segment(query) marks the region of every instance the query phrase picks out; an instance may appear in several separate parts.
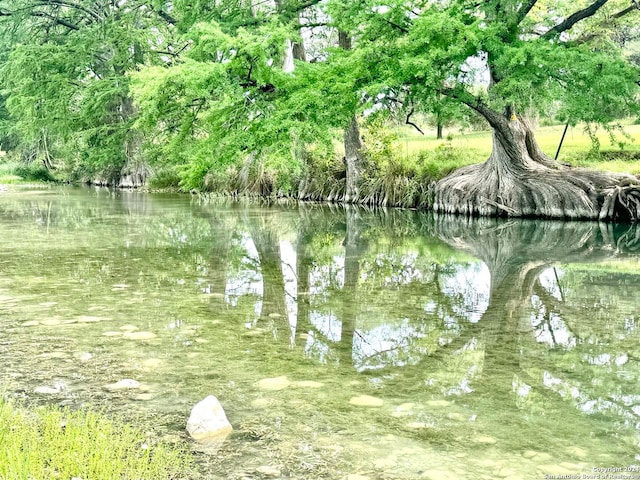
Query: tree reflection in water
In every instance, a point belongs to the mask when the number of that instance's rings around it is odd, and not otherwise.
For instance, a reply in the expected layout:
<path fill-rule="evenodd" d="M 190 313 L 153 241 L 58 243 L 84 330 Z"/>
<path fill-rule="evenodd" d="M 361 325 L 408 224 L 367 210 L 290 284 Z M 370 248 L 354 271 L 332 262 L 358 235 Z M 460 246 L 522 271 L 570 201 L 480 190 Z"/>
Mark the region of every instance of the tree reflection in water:
<path fill-rule="evenodd" d="M 598 295 L 614 293 L 618 287 L 612 284 L 600 291 L 591 291 L 590 282 L 580 282 L 581 269 L 589 265 L 637 257 L 639 230 L 631 226 L 568 222 L 513 221 L 424 216 L 408 212 L 367 212 L 348 206 L 335 221 L 335 213 L 320 209 L 300 208 L 295 236 L 281 237 L 277 228 L 247 229 L 258 251 L 263 287 L 262 305 L 278 306 L 279 323 L 285 322 L 283 264 L 296 264 L 296 317 L 293 348 L 302 348 L 305 355 L 348 372 L 370 372 L 389 389 L 408 379 L 406 373 L 397 377 L 397 372 L 410 367 L 415 388 L 453 398 L 475 420 L 476 431 L 496 422 L 505 426 L 504 433 L 523 448 L 537 448 L 551 432 L 565 438 L 568 445 L 588 430 L 597 442 L 611 435 L 612 418 L 623 442 L 639 441 L 636 425 L 640 411 L 637 359 L 638 332 L 627 324 L 636 321 L 632 311 L 613 311 L 605 318 L 598 318 Z M 283 241 L 293 243 L 294 258 L 283 259 L 277 245 Z M 592 306 L 582 303 L 585 297 L 592 297 Z M 611 381 L 612 375 L 629 379 Z"/>

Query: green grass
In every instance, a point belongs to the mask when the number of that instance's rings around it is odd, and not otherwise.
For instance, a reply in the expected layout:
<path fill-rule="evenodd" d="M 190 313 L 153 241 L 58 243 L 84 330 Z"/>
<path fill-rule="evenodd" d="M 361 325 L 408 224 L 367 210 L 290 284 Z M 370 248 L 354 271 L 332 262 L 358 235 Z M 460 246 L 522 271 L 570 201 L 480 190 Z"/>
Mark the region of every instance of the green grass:
<path fill-rule="evenodd" d="M 0 184 L 16 184 L 34 182 L 55 182 L 56 180 L 51 173 L 41 164 L 35 164 L 33 163 L 28 165 L 13 161 L 0 161 Z"/>
<path fill-rule="evenodd" d="M 110 479 L 171 479 L 186 478 L 187 461 L 184 453 L 160 443 L 153 444 L 141 431 L 109 420 L 99 413 L 84 410 L 72 412 L 51 407 L 43 407 L 31 410 L 25 410 L 0 397 L 0 475 L 0 479 L 22 480 L 61 479 L 103 480 Z"/>
<path fill-rule="evenodd" d="M 609 134 L 601 129 L 596 133 L 601 145 L 601 156 L 589 156 L 592 145 L 591 140 L 581 125 L 568 129 L 558 160 L 574 165 L 610 171 L 630 173 L 634 175 L 640 175 L 640 125 L 626 124 L 623 129 L 631 136 L 631 140 L 623 139 L 621 135 L 616 136 L 625 141 L 624 150 L 620 150 L 619 145 L 610 145 Z M 462 133 L 458 129 L 444 130 L 445 138 L 448 134 L 452 140 L 437 140 L 434 133 L 423 136 L 410 127 L 404 126 L 399 129 L 399 146 L 402 150 L 402 155 L 406 157 L 417 155 L 423 151 L 433 151 L 440 145 L 449 144 L 455 149 L 465 152 L 463 162 L 455 166 L 459 167 L 471 163 L 480 163 L 490 155 L 492 144 L 491 132 L 487 131 Z M 541 148 L 547 155 L 554 157 L 564 129 L 563 125 L 541 127 L 536 130 L 536 138 Z"/>

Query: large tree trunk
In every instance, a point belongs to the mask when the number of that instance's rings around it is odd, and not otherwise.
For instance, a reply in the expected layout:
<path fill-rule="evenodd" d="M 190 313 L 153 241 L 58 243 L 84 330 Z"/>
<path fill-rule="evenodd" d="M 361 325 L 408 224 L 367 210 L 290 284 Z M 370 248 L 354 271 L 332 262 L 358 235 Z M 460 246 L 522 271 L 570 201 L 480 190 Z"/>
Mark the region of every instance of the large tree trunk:
<path fill-rule="evenodd" d="M 481 164 L 461 168 L 438 182 L 434 188 L 434 211 L 475 216 L 498 216 L 619 220 L 636 220 L 640 214 L 640 182 L 630 175 L 589 170 L 562 165 L 546 156 L 537 145 L 532 129 L 524 118 L 513 115 L 508 118 L 485 107 L 476 105 L 476 109 L 488 120 L 493 129 L 493 150 L 488 160 Z"/>
<path fill-rule="evenodd" d="M 345 203 L 354 203 L 358 202 L 360 198 L 359 187 L 360 176 L 362 171 L 362 145 L 360 133 L 355 114 L 351 119 L 349 125 L 345 128 L 344 133 L 345 164 L 346 170 L 346 180 L 344 200 Z M 339 31 L 339 47 L 348 51 L 352 46 L 351 37 L 345 32 Z"/>
<path fill-rule="evenodd" d="M 362 168 L 362 155 L 361 157 L 362 146 L 359 129 L 356 117 L 353 115 L 350 125 L 345 129 L 344 134 L 345 161 L 346 167 L 346 177 L 345 194 L 344 199 L 345 203 L 356 203 L 360 199 L 359 184 Z"/>

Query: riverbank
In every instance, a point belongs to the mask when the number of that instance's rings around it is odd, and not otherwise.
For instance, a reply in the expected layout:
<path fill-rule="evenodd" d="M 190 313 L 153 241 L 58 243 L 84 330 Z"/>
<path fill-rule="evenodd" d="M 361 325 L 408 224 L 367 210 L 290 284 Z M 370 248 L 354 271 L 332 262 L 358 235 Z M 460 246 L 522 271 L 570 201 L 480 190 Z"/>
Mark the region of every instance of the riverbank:
<path fill-rule="evenodd" d="M 482 162 L 489 156 L 492 146 L 492 137 L 489 131 L 468 132 L 453 129 L 445 132 L 445 140 L 439 140 L 432 134 L 421 135 L 406 125 L 370 136 L 359 184 L 359 198 L 356 203 L 364 205 L 430 209 L 433 203 L 431 185 L 461 167 Z M 227 166 L 224 170 L 211 170 L 201 173 L 200 180 L 194 182 L 180 165 L 165 165 L 154 168 L 140 189 L 158 192 L 176 192 L 251 198 L 284 199 L 338 203 L 344 201 L 346 169 L 338 144 L 334 156 L 306 151 L 303 165 L 294 168 L 290 165 L 271 164 L 249 158 L 243 164 Z M 584 126 L 568 127 L 558 160 L 568 165 L 640 176 L 640 125 L 628 124 L 612 138 L 609 131 L 603 130 L 592 132 L 601 147 L 598 151 L 593 150 L 594 144 Z M 62 172 L 50 172 L 39 165 L 24 166 L 14 161 L 6 161 L 0 164 L 0 184 L 48 183 L 69 181 Z M 549 156 L 555 156 L 564 131 L 564 125 L 543 126 L 536 130 L 536 138 L 543 151 Z M 96 185 L 132 188 L 131 182 L 115 181 L 110 186 L 100 179 Z"/>
<path fill-rule="evenodd" d="M 0 479 L 32 478 L 89 479 L 123 478 L 138 479 L 188 479 L 189 460 L 185 452 L 164 442 L 155 439 L 141 430 L 117 421 L 113 421 L 101 413 L 89 410 L 68 411 L 51 406 L 26 408 L 0 396 L 0 452 Z"/>

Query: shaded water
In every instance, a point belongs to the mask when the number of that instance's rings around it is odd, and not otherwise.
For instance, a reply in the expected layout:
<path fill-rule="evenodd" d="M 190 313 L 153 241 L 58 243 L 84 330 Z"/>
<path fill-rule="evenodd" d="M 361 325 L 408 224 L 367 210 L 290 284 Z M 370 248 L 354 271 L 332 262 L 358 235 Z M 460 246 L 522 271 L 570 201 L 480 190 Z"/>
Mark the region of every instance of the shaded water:
<path fill-rule="evenodd" d="M 640 463 L 640 330 L 640 259 L 636 229 L 585 223 L 443 219 L 406 211 L 373 212 L 316 206 L 264 207 L 229 202 L 203 203 L 185 197 L 75 188 L 0 193 L 0 381 L 10 396 L 63 405 L 102 407 L 179 442 L 189 442 L 183 430 L 191 407 L 208 394 L 217 395 L 236 429 L 217 453 L 199 456 L 204 478 L 455 479 L 500 478 L 539 479 L 546 475 L 587 474 L 595 468 L 624 468 Z M 104 387 L 123 379 L 137 380 L 141 388 L 115 390 Z"/>

